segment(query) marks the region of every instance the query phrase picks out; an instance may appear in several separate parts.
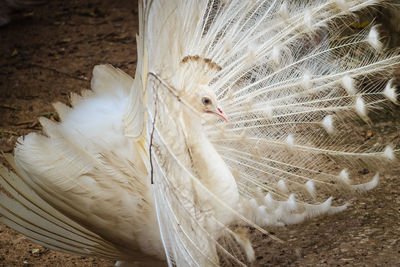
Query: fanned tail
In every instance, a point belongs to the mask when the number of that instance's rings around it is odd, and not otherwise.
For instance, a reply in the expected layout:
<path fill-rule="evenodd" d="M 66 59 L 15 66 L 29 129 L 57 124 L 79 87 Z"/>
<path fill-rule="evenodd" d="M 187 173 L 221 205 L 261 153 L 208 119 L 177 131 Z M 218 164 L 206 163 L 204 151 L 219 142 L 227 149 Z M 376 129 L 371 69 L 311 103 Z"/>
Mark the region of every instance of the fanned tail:
<path fill-rule="evenodd" d="M 400 64 L 399 52 L 385 49 L 386 40 L 379 35 L 380 27 L 372 24 L 357 31 L 348 26 L 357 19 L 356 12 L 381 4 L 386 1 L 309 1 L 305 2 L 276 0 L 264 1 L 216 1 L 176 1 L 167 4 L 147 2 L 151 8 L 146 22 L 152 26 L 147 29 L 149 55 L 149 71 L 171 86 L 172 90 L 148 82 L 147 87 L 156 90 L 149 99 L 159 104 L 169 98 L 161 92 L 174 91 L 176 101 L 181 102 L 186 89 L 194 84 L 207 84 L 217 93 L 219 103 L 229 118 L 229 123 L 215 120 L 207 122 L 208 136 L 235 176 L 241 197 L 242 209 L 237 212 L 238 224 L 256 224 L 262 226 L 299 223 L 311 217 L 343 211 L 347 206 L 349 198 L 356 193 L 370 190 L 378 184 L 380 169 L 394 162 L 399 151 L 397 141 L 385 137 L 378 139 L 370 134 L 374 129 L 373 122 L 381 109 L 390 109 L 400 103 L 393 73 Z M 177 161 L 185 166 L 190 160 L 180 156 L 188 153 L 184 151 L 174 151 L 175 146 L 161 141 L 171 136 L 182 136 L 172 120 L 158 114 L 169 113 L 160 106 L 156 114 L 154 107 L 149 107 L 150 118 L 157 120 L 148 132 L 154 131 L 154 149 L 163 151 L 153 156 L 154 183 L 155 201 L 159 209 L 171 211 L 165 214 L 158 211 L 161 231 L 169 258 L 178 262 L 217 263 L 199 246 L 202 242 L 220 244 L 213 240 L 201 241 L 191 236 L 190 228 L 204 234 L 196 225 L 198 220 L 191 211 L 192 206 L 186 207 L 188 214 L 181 214 L 179 210 L 185 210 L 175 179 L 181 175 L 189 178 L 191 173 L 170 173 Z M 236 259 L 236 264 L 245 263 L 246 259 L 228 249 L 224 255 Z M 181 254 L 171 246 L 174 241 L 187 248 Z M 236 236 L 235 241 L 240 243 L 242 254 L 246 249 L 246 243 Z M 169 155 L 171 162 L 166 162 L 163 153 Z M 224 226 L 226 234 L 234 228 Z M 167 125 L 162 131 L 159 120 Z M 359 175 L 360 170 L 367 170 L 365 175 Z M 187 220 L 185 225 L 175 218 Z M 187 197 L 187 201 L 193 204 L 195 200 Z M 184 140 L 176 141 L 184 147 Z M 247 259 L 251 259 L 251 253 L 247 251 Z M 170 145 L 172 154 L 166 151 Z M 250 223 L 239 217 L 244 216 Z"/>
<path fill-rule="evenodd" d="M 217 122 L 209 126 L 209 136 L 235 176 L 243 198 L 244 214 L 261 225 L 280 225 L 300 222 L 307 218 L 326 213 L 333 213 L 343 210 L 351 193 L 370 190 L 378 184 L 379 172 L 361 176 L 357 174 L 362 169 L 378 170 L 394 161 L 398 152 L 397 145 L 391 141 L 359 138 L 369 129 L 373 129 L 372 122 L 376 112 L 383 108 L 389 109 L 399 102 L 393 76 L 394 69 L 400 65 L 399 51 L 385 51 L 384 41 L 379 35 L 379 27 L 372 25 L 358 32 L 348 35 L 349 29 L 344 26 L 354 19 L 354 12 L 381 1 L 314 1 L 304 4 L 292 1 L 255 1 L 246 4 L 232 1 L 226 3 L 216 2 L 217 10 L 208 17 L 208 29 L 203 31 L 199 42 L 208 48 L 193 52 L 216 63 L 222 68 L 210 81 L 210 86 L 214 88 L 220 98 L 220 103 L 231 120 L 227 123 Z M 332 195 L 339 201 L 334 205 Z"/>

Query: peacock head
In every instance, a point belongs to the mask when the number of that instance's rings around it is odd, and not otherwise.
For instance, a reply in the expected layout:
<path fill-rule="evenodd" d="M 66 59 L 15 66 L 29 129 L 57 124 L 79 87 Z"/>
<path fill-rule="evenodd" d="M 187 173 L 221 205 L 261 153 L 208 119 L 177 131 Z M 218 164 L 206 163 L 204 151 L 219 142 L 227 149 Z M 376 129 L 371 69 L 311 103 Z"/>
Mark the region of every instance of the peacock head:
<path fill-rule="evenodd" d="M 219 105 L 214 91 L 207 85 L 212 77 L 222 68 L 210 59 L 197 55 L 188 55 L 182 59 L 176 73 L 179 83 L 175 85 L 178 88 L 184 88 L 184 96 L 183 96 L 194 109 L 201 114 L 211 114 L 216 115 L 225 121 L 228 121 L 227 115 L 223 111 Z"/>
<path fill-rule="evenodd" d="M 191 102 L 193 106 L 198 112 L 203 113 L 216 115 L 225 121 L 229 121 L 227 116 L 218 104 L 217 98 L 213 90 L 211 90 L 208 86 L 204 85 L 202 85 L 197 88 L 195 95 L 194 93 L 190 102 Z"/>

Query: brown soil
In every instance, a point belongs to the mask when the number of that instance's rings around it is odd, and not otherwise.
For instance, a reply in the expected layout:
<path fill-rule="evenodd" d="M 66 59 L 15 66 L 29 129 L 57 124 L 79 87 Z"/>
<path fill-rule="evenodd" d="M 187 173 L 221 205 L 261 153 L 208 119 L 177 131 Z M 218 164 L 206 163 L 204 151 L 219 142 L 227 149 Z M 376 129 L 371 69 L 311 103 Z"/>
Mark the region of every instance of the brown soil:
<path fill-rule="evenodd" d="M 68 94 L 89 88 L 92 66 L 103 63 L 109 63 L 122 69 L 131 75 L 134 74 L 136 59 L 135 35 L 138 27 L 136 1 L 114 1 L 110 0 L 66 1 L 57 0 L 45 5 L 25 10 L 16 14 L 12 23 L 0 29 L 0 151 L 11 152 L 18 136 L 41 130 L 36 118 L 42 115 L 56 119 L 51 103 L 57 101 L 68 102 Z M 283 228 L 268 229 L 285 242 L 280 244 L 267 238 L 256 238 L 255 245 L 257 256 L 256 266 L 268 265 L 321 266 L 400 266 L 400 181 L 399 177 L 400 167 L 398 163 L 392 170 L 387 170 L 378 188 L 372 192 L 360 196 L 349 209 L 339 214 L 315 219 L 302 224 Z M 0 223 L 0 266 L 112 266 L 114 262 L 95 258 L 75 256 L 52 251 L 35 244 L 4 225 Z M 390 135 L 392 139 L 399 138 L 399 129 L 390 122 L 379 124 L 379 134 Z"/>

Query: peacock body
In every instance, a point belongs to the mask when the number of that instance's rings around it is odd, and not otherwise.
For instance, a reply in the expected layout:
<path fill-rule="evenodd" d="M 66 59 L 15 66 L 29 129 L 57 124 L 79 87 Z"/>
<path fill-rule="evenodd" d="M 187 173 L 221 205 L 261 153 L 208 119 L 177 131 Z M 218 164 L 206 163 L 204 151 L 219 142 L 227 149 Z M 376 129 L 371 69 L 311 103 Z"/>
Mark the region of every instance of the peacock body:
<path fill-rule="evenodd" d="M 255 254 L 245 228 L 252 225 L 259 233 L 268 235 L 265 227 L 300 223 L 308 218 L 343 211 L 354 193 L 367 191 L 378 185 L 379 170 L 397 163 L 398 145 L 395 140 L 388 143 L 359 142 L 357 129 L 369 128 L 380 109 L 393 109 L 398 102 L 394 72 L 400 63 L 398 52 L 385 49 L 385 40 L 379 36 L 379 26 L 371 25 L 353 33 L 348 26 L 363 9 L 385 4 L 385 1 L 280 1 L 276 0 L 242 1 L 237 0 L 139 1 L 138 63 L 134 79 L 108 65 L 95 66 L 91 90 L 71 97 L 71 107 L 60 103 L 54 105 L 62 121 L 58 124 L 42 119 L 44 135 L 32 134 L 20 139 L 13 157 L 6 155 L 15 172 L 2 167 L 0 183 L 13 198 L 1 193 L 0 220 L 42 245 L 59 250 L 82 255 L 94 255 L 128 262 L 135 261 L 153 265 L 164 260 L 170 265 L 191 266 L 245 265 L 254 261 Z M 360 168 L 377 169 L 369 177 L 356 175 Z"/>

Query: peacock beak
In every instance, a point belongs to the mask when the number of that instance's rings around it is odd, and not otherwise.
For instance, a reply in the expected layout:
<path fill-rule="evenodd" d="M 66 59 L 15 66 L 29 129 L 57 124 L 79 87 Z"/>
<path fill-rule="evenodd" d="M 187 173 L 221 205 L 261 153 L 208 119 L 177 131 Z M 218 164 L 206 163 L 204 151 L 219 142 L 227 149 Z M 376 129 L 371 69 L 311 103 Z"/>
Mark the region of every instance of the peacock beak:
<path fill-rule="evenodd" d="M 217 106 L 216 110 L 218 110 L 214 113 L 217 115 L 221 118 L 226 122 L 228 122 L 228 118 L 227 116 L 222 109 L 218 106 Z"/>
<path fill-rule="evenodd" d="M 222 119 L 226 122 L 228 122 L 228 118 L 227 116 L 222 109 L 218 106 L 214 109 L 216 110 L 212 110 L 204 111 L 207 113 L 214 114 L 221 118 Z"/>

